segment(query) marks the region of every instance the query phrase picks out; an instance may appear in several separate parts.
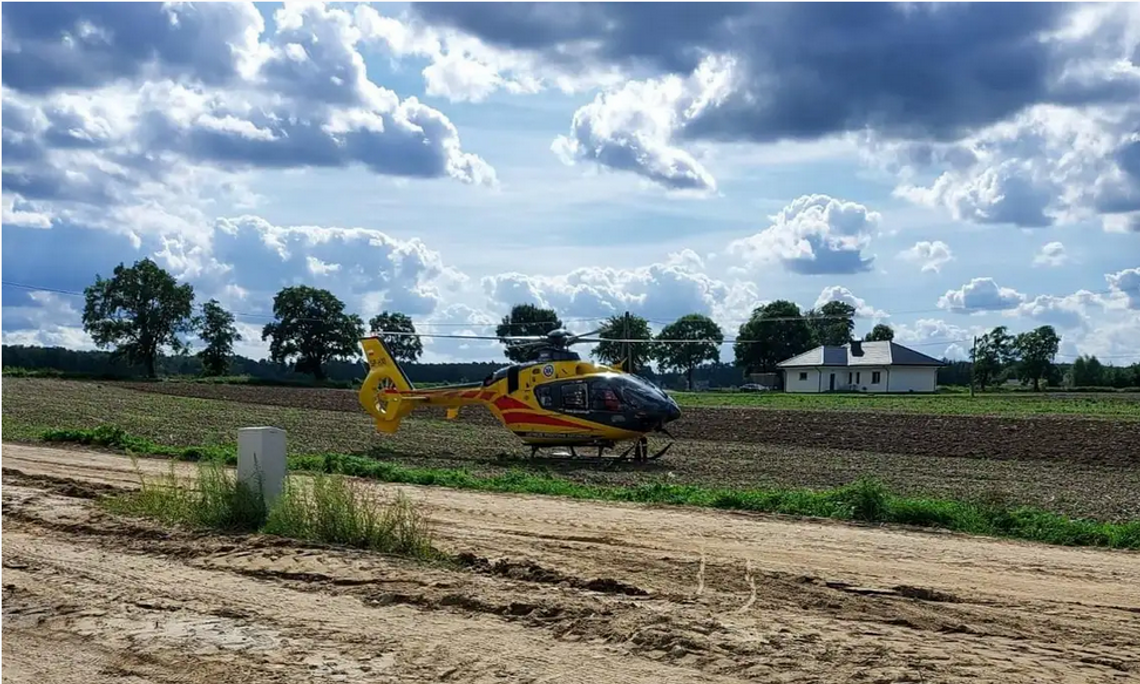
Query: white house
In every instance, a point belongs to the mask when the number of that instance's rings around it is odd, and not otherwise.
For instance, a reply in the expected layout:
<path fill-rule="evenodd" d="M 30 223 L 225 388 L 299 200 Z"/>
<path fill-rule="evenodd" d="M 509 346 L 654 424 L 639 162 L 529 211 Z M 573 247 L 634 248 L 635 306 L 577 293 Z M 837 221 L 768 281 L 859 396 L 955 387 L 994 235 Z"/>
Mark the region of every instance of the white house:
<path fill-rule="evenodd" d="M 799 393 L 818 393 L 832 391 L 886 392 L 935 392 L 937 369 L 944 364 L 939 360 L 890 341 L 853 341 L 842 346 L 820 346 L 777 364 L 785 375 L 785 391 Z"/>

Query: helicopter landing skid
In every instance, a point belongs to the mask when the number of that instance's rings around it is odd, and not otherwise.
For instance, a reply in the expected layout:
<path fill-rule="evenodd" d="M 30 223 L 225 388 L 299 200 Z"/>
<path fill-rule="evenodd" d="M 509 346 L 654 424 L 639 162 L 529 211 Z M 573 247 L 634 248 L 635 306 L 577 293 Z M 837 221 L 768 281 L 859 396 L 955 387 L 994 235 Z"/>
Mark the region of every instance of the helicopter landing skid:
<path fill-rule="evenodd" d="M 539 450 L 550 449 L 551 453 L 542 458 L 560 460 L 597 460 L 618 462 L 629 461 L 640 463 L 658 459 L 664 455 L 672 445 L 672 441 L 657 452 L 650 455 L 647 438 L 642 437 L 619 454 L 611 457 L 606 457 L 605 450 L 614 448 L 612 444 L 555 446 L 531 445 L 531 458 L 537 458 Z M 597 449 L 596 455 L 587 456 L 578 454 L 578 449 Z"/>
<path fill-rule="evenodd" d="M 658 459 L 665 454 L 672 445 L 672 441 L 664 446 L 664 447 L 654 454 L 650 455 L 647 438 L 643 437 L 633 443 L 618 456 L 618 460 L 627 460 L 631 451 L 633 452 L 632 461 L 637 462 L 644 462 Z"/>

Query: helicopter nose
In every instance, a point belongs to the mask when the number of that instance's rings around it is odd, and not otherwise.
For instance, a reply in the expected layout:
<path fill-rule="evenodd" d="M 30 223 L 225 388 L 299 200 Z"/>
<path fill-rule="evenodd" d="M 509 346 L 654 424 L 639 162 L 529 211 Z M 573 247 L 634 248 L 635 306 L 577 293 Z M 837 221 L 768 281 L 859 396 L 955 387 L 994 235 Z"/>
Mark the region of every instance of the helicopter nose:
<path fill-rule="evenodd" d="M 680 418 L 681 414 L 680 408 L 675 402 L 671 401 L 666 407 L 665 412 L 665 422 L 671 422 Z"/>

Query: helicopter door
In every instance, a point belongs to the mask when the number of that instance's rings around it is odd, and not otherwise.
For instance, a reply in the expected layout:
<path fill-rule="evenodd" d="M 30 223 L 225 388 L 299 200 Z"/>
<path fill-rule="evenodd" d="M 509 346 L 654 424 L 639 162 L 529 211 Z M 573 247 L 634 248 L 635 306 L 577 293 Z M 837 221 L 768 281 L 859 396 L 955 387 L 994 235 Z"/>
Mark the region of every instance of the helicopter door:
<path fill-rule="evenodd" d="M 514 394 L 519 388 L 519 368 L 516 366 L 512 366 L 508 371 L 507 377 L 508 383 L 508 387 L 507 394 Z"/>

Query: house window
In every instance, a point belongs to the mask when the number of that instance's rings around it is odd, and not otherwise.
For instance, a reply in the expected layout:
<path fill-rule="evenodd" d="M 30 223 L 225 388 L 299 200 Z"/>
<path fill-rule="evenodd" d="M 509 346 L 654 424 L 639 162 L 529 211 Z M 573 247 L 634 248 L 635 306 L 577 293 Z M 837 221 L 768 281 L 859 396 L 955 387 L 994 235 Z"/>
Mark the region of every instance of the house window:
<path fill-rule="evenodd" d="M 879 384 L 881 379 L 881 371 L 872 371 L 872 377 L 871 384 Z"/>
<path fill-rule="evenodd" d="M 806 381 L 808 378 L 808 373 L 806 372 L 800 372 L 799 375 L 799 380 L 802 381 Z"/>
<path fill-rule="evenodd" d="M 853 384 L 853 373 L 849 371 L 848 378 L 848 385 Z"/>
<path fill-rule="evenodd" d="M 855 381 L 857 385 L 861 383 L 861 372 L 856 372 L 856 377 Z"/>

